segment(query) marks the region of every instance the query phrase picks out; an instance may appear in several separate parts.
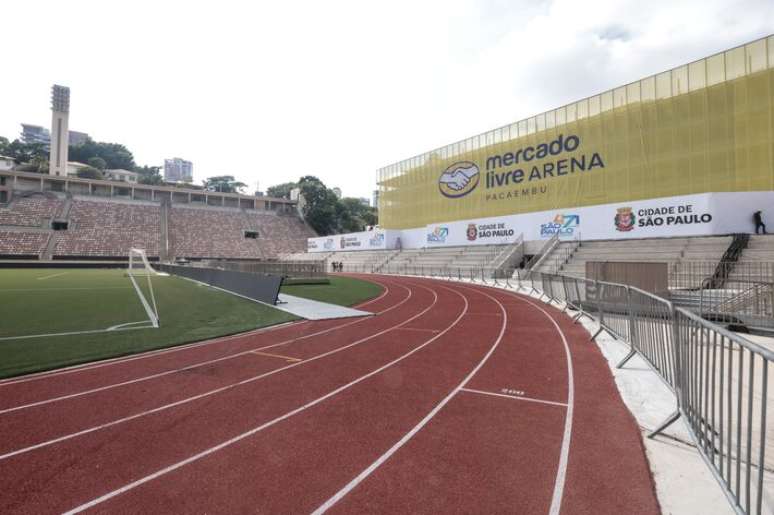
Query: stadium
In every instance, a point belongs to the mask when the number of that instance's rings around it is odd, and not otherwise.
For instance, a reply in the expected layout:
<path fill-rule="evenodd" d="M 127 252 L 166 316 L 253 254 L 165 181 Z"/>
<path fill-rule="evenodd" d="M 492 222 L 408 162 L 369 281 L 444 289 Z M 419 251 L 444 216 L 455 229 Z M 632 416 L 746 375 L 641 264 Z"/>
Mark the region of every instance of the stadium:
<path fill-rule="evenodd" d="M 364 232 L 318 235 L 304 217 L 304 196 L 280 198 L 70 176 L 56 168 L 68 155 L 52 143 L 50 174 L 0 169 L 0 513 L 156 512 L 529 513 L 774 513 L 774 436 L 771 363 L 774 358 L 774 239 L 758 226 L 774 226 L 774 36 L 770 36 L 380 168 L 377 172 L 379 226 Z M 55 89 L 53 141 L 67 136 L 68 90 Z"/>

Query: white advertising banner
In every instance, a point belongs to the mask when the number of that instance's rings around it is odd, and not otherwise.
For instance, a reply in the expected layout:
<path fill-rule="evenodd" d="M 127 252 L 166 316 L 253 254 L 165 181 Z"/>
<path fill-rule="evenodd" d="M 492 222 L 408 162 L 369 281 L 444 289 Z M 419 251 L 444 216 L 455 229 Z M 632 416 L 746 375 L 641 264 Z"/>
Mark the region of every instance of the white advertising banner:
<path fill-rule="evenodd" d="M 515 228 L 513 217 L 499 217 L 466 221 L 457 221 L 444 224 L 431 224 L 426 227 L 426 233 L 425 246 L 430 247 L 471 245 L 504 244 L 515 242 L 521 232 Z"/>
<path fill-rule="evenodd" d="M 525 241 L 545 240 L 558 233 L 561 239 L 581 238 L 587 240 L 717 235 L 754 231 L 752 216 L 755 211 L 760 210 L 764 212 L 764 223 L 768 214 L 770 225 L 774 227 L 774 192 L 727 192 L 671 197 L 562 210 L 539 212 L 486 219 L 433 224 L 426 227 L 426 240 L 423 246 L 430 247 L 484 244 L 511 243 L 523 232 Z"/>
<path fill-rule="evenodd" d="M 774 227 L 774 191 L 766 192 L 732 192 L 699 194 L 602 205 L 471 220 L 461 220 L 405 230 L 381 230 L 309 239 L 309 252 L 327 252 L 337 250 L 367 250 L 497 244 L 514 243 L 523 232 L 525 242 L 545 240 L 558 233 L 561 239 L 580 238 L 584 240 L 625 239 L 754 233 L 753 212 L 762 210 L 764 221 L 769 228 Z"/>
<path fill-rule="evenodd" d="M 338 235 L 333 235 L 324 237 L 308 238 L 307 247 L 307 251 L 311 253 L 316 252 L 326 252 L 348 250 L 346 251 L 384 250 L 390 248 L 394 248 L 394 242 L 398 231 L 389 231 L 381 229 L 377 229 L 372 231 L 368 231 Z"/>

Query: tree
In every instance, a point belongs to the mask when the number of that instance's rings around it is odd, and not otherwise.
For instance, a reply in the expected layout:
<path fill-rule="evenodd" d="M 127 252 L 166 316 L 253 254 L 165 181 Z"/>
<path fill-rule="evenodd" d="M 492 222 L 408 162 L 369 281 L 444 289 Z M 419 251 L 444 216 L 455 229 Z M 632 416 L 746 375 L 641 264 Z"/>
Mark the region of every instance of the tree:
<path fill-rule="evenodd" d="M 87 162 L 88 165 L 101 171 L 103 171 L 106 169 L 107 165 L 106 161 L 103 158 L 94 156 L 88 159 Z"/>
<path fill-rule="evenodd" d="M 157 185 L 163 184 L 163 179 L 160 172 L 160 167 L 156 166 L 144 166 L 140 167 L 135 167 L 134 171 L 139 174 L 138 181 L 140 184 Z"/>
<path fill-rule="evenodd" d="M 371 226 L 376 225 L 377 219 L 375 209 L 364 203 L 360 199 L 348 197 L 340 199 L 340 203 L 345 208 L 345 215 L 340 218 L 340 224 L 342 229 L 346 232 L 355 232 L 365 230 L 366 226 Z"/>
<path fill-rule="evenodd" d="M 88 163 L 91 158 L 98 157 L 104 160 L 108 169 L 119 169 L 132 170 L 136 167 L 132 153 L 123 145 L 115 143 L 95 142 L 90 137 L 83 144 L 69 147 L 69 160 Z"/>
<path fill-rule="evenodd" d="M 217 176 L 208 178 L 203 181 L 205 189 L 209 191 L 215 191 L 223 193 L 242 193 L 242 189 L 246 188 L 246 184 L 235 180 L 234 176 L 229 176 Z"/>
<path fill-rule="evenodd" d="M 48 158 L 49 153 L 45 146 L 41 143 L 25 143 L 18 139 L 8 143 L 7 138 L 2 138 L 3 142 L 0 142 L 0 154 L 13 158 L 17 164 L 30 163 L 36 157 L 44 159 Z"/>
<path fill-rule="evenodd" d="M 49 169 L 49 161 L 44 157 L 38 156 L 34 156 L 29 162 L 18 166 L 15 168 L 19 171 L 38 173 L 47 173 Z"/>
<path fill-rule="evenodd" d="M 341 206 L 334 192 L 326 187 L 317 177 L 311 176 L 304 176 L 297 182 L 304 200 L 303 211 L 304 217 L 311 227 L 320 235 L 327 235 L 335 233 L 339 230 L 339 218 L 341 215 Z"/>
<path fill-rule="evenodd" d="M 100 180 L 103 179 L 103 174 L 99 169 L 89 166 L 85 166 L 87 167 L 82 167 L 77 170 L 77 175 L 79 178 L 92 179 L 96 179 Z"/>
<path fill-rule="evenodd" d="M 266 192 L 266 195 L 270 197 L 281 198 L 290 198 L 290 191 L 298 186 L 298 184 L 294 182 L 288 182 L 269 187 Z"/>

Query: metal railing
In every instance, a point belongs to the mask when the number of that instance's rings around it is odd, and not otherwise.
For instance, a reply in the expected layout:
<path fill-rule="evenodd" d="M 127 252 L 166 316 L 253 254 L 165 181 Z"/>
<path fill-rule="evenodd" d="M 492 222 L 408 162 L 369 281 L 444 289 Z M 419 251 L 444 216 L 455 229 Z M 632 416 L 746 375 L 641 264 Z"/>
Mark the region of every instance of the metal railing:
<path fill-rule="evenodd" d="M 621 367 L 634 355 L 641 356 L 676 397 L 676 411 L 648 436 L 653 438 L 682 416 L 701 456 L 722 488 L 735 512 L 747 515 L 772 513 L 774 499 L 768 498 L 764 488 L 766 473 L 774 475 L 774 429 L 768 419 L 768 409 L 774 400 L 769 398 L 769 369 L 774 359 L 774 352 L 754 343 L 660 297 L 628 285 L 560 275 L 517 270 L 512 276 L 497 271 L 408 267 L 382 269 L 383 273 L 426 276 L 452 280 L 463 280 L 515 290 L 533 291 L 575 313 L 575 321 L 586 315 L 598 322 L 600 328 L 592 339 L 603 330 L 630 347 L 629 354 L 616 366 Z"/>
<path fill-rule="evenodd" d="M 737 512 L 747 514 L 763 514 L 764 473 L 774 471 L 772 456 L 766 456 L 767 446 L 771 452 L 771 431 L 767 418 L 769 371 L 774 353 L 718 326 L 709 323 L 691 312 L 677 308 L 674 323 L 676 337 L 680 344 L 676 349 L 678 368 L 678 407 L 703 458 L 720 484 Z"/>
<path fill-rule="evenodd" d="M 716 261 L 683 261 L 669 264 L 669 287 L 674 288 L 701 288 L 705 278 L 720 275 L 724 277 L 726 282 L 742 281 L 763 282 L 774 282 L 774 262 L 756 261 L 733 262 L 720 264 Z"/>
<path fill-rule="evenodd" d="M 539 265 L 541 261 L 547 257 L 547 256 L 559 242 L 559 234 L 557 231 L 550 239 L 546 241 L 541 250 L 530 259 L 525 266 L 525 270 L 533 270 Z"/>
<path fill-rule="evenodd" d="M 735 321 L 762 327 L 774 327 L 774 283 L 742 280 L 727 281 L 724 288 L 702 288 L 699 293 L 699 301 L 698 312 L 702 317 L 711 319 L 731 322 Z M 705 279 L 707 286 L 712 278 Z"/>

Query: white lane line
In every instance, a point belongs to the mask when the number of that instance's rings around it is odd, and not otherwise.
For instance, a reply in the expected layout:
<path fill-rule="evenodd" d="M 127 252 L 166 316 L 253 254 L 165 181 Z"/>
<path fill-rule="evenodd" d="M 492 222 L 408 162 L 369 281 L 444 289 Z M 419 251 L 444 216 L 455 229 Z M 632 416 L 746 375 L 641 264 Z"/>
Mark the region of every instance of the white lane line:
<path fill-rule="evenodd" d="M 266 350 L 323 334 L 367 320 L 362 317 L 357 320 L 305 335 L 257 348 L 252 348 L 247 350 L 213 359 L 149 375 L 78 392 L 8 408 L 0 409 L 0 415 L 21 410 L 79 397 L 137 383 L 146 381 L 189 370 L 246 355 L 258 351 Z M 409 300 L 413 294 L 411 289 L 405 288 L 408 293 L 407 297 L 389 308 L 383 310 L 379 314 L 385 313 L 400 306 Z"/>
<path fill-rule="evenodd" d="M 549 515 L 557 515 L 560 513 L 564 487 L 566 479 L 566 473 L 571 439 L 574 405 L 574 378 L 573 367 L 570 348 L 564 333 L 555 320 L 547 311 L 540 306 L 527 299 L 510 292 L 504 292 L 530 305 L 531 305 L 543 313 L 551 322 L 560 336 L 564 346 L 568 376 L 568 389 L 567 408 L 565 414 L 565 424 L 559 462 L 557 472 Z"/>
<path fill-rule="evenodd" d="M 508 318 L 504 306 L 495 298 L 481 291 L 469 288 L 465 288 L 483 295 L 497 303 L 503 316 L 503 321 L 499 334 L 486 354 L 462 381 L 417 424 L 389 449 L 351 481 L 314 511 L 312 515 L 318 515 L 324 513 L 356 487 L 404 445 L 432 419 L 471 379 L 489 359 L 501 341 L 507 326 Z"/>
<path fill-rule="evenodd" d="M 57 273 L 50 275 L 45 276 L 36 278 L 38 280 L 44 280 L 55 277 L 64 275 L 68 273 L 69 272 L 60 272 L 62 273 Z"/>
<path fill-rule="evenodd" d="M 403 327 L 405 328 L 401 328 L 398 330 L 413 331 L 428 332 L 437 333 L 441 331 L 436 329 L 415 328 Z"/>
<path fill-rule="evenodd" d="M 227 447 L 308 409 L 336 395 L 398 363 L 424 348 L 450 330 L 461 320 L 468 308 L 468 301 L 464 296 L 455 291 L 464 301 L 463 309 L 457 318 L 446 328 L 441 332 L 398 358 L 322 396 L 276 418 L 261 425 L 190 457 L 144 477 L 65 512 L 64 515 L 70 515 L 84 511 L 157 478 Z M 433 291 L 436 301 L 438 295 Z M 426 310 L 416 316 L 424 314 Z"/>
<path fill-rule="evenodd" d="M 161 355 L 183 351 L 241 338 L 278 330 L 290 325 L 300 326 L 309 323 L 309 320 L 288 322 L 233 335 L 213 338 L 207 340 L 161 349 L 153 350 L 129 356 L 123 356 L 101 360 L 96 363 L 84 363 L 70 366 L 51 371 L 43 371 L 26 375 L 19 378 L 11 378 L 0 380 L 0 387 L 20 383 L 34 381 L 62 375 L 67 375 L 127 362 L 149 358 Z M 361 307 L 377 301 L 386 296 L 390 290 L 388 285 L 374 281 L 384 287 L 384 292 L 379 296 L 354 307 Z M 377 313 L 378 315 L 388 310 Z M 407 290 L 404 286 L 398 285 Z"/>
<path fill-rule="evenodd" d="M 566 403 L 557 402 L 521 396 L 508 395 L 499 393 L 466 388 L 462 388 L 461 391 L 465 392 L 485 395 L 505 398 L 513 400 L 517 400 L 531 402 L 564 407 L 568 407 Z"/>
<path fill-rule="evenodd" d="M 234 383 L 217 388 L 191 397 L 186 398 L 164 405 L 83 430 L 46 441 L 0 455 L 0 461 L 15 456 L 91 433 L 172 408 L 248 384 L 273 375 L 295 367 L 300 366 L 337 353 L 389 332 L 422 316 L 437 303 L 437 294 L 432 290 L 423 286 L 417 286 L 432 292 L 434 297 L 433 302 L 424 310 L 401 323 L 374 334 L 351 343 L 293 364 L 278 368 L 262 374 Z"/>

